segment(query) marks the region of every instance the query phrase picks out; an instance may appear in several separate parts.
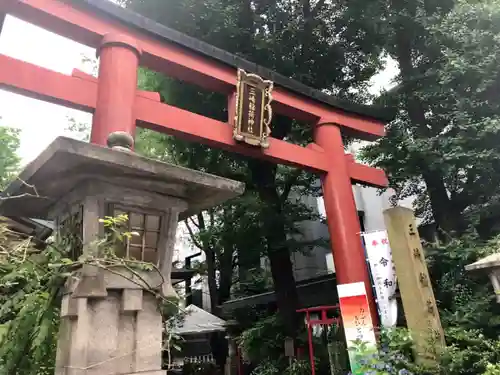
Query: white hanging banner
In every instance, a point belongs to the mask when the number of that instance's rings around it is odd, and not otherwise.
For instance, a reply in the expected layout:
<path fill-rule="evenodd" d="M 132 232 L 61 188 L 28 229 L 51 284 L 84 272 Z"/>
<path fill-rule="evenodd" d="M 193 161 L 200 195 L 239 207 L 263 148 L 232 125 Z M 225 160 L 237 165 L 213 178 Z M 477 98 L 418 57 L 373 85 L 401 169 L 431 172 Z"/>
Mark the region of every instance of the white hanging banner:
<path fill-rule="evenodd" d="M 392 253 L 388 240 L 387 231 L 383 230 L 362 234 L 365 241 L 366 251 L 371 270 L 376 292 L 377 302 L 382 327 L 395 327 L 397 322 L 397 302 L 395 297 L 396 287 L 396 274 L 394 265 L 392 259 Z"/>

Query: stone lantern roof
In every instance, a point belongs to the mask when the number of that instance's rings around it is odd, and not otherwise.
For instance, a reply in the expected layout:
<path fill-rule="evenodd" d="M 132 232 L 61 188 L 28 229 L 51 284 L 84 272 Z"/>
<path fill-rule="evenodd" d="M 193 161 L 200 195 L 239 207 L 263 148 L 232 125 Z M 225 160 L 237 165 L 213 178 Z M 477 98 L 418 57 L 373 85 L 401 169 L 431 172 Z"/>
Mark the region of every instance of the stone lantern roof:
<path fill-rule="evenodd" d="M 466 270 L 472 272 L 483 272 L 488 276 L 493 287 L 497 302 L 500 303 L 500 252 L 498 252 L 487 256 L 465 267 Z"/>
<path fill-rule="evenodd" d="M 466 266 L 465 269 L 468 271 L 476 271 L 487 270 L 493 268 L 500 267 L 500 251 L 499 253 L 495 253 L 487 256 L 471 264 Z"/>

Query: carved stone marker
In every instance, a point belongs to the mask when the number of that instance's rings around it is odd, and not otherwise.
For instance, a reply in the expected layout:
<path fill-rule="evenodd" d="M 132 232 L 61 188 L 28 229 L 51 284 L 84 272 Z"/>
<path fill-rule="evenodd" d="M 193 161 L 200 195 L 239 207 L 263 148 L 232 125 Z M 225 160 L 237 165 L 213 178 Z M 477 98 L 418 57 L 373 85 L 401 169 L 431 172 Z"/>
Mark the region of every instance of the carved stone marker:
<path fill-rule="evenodd" d="M 139 233 L 125 243 L 124 255 L 155 264 L 162 272 L 140 271 L 140 277 L 122 270 L 115 272 L 86 265 L 80 271 L 76 281 L 69 280 L 64 291 L 61 312 L 61 324 L 56 365 L 56 375 L 110 375 L 119 374 L 162 375 L 166 373 L 161 369 L 162 347 L 162 319 L 155 296 L 144 289 L 155 289 L 165 297 L 176 296 L 170 278 L 177 222 L 182 218 L 241 194 L 245 188 L 242 183 L 141 157 L 132 153 L 121 152 L 61 137 L 56 140 L 20 174 L 20 178 L 6 189 L 6 193 L 20 198 L 1 201 L 0 212 L 5 215 L 22 216 L 55 220 L 58 234 L 75 238 L 72 255 L 76 258 L 84 251 L 92 251 L 92 247 L 85 246 L 104 234 L 104 229 L 98 218 L 125 213 L 129 216 L 129 230 Z"/>
<path fill-rule="evenodd" d="M 414 215 L 412 210 L 402 207 L 395 207 L 384 211 L 384 217 L 391 249 L 408 328 L 411 332 L 414 342 L 414 349 L 417 362 L 431 365 L 435 364 L 438 354 L 442 351 L 446 344 L 433 290 L 430 280 L 426 261 Z"/>

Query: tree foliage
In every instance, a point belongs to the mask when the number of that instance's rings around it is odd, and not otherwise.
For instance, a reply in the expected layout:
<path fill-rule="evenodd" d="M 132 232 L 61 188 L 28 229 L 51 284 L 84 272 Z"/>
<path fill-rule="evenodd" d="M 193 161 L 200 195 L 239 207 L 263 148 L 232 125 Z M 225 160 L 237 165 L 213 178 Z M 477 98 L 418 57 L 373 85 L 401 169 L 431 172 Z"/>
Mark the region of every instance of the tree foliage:
<path fill-rule="evenodd" d="M 358 20 L 344 2 L 283 0 L 279 1 L 258 0 L 253 2 L 246 0 L 213 0 L 202 2 L 192 0 L 184 1 L 172 0 L 160 1 L 138 0 L 126 0 L 126 6 L 174 29 L 246 58 L 251 61 L 316 88 L 329 90 L 345 97 L 353 97 L 350 92 L 355 88 L 366 87 L 367 81 L 379 67 L 378 54 L 379 50 L 376 44 L 370 42 L 371 23 Z"/>
<path fill-rule="evenodd" d="M 399 198 L 415 196 L 417 212 L 427 222 L 434 220 L 444 231 L 462 233 L 470 223 L 476 224 L 481 233 L 487 237 L 495 225 L 497 200 L 500 174 L 498 168 L 498 104 L 494 99 L 498 85 L 498 20 L 500 9 L 498 1 L 461 0 L 454 2 L 445 0 L 432 2 L 410 1 L 393 3 L 388 9 L 394 11 L 382 18 L 382 25 L 388 30 L 388 53 L 398 62 L 400 70 L 398 86 L 384 95 L 380 100 L 399 106 L 398 118 L 387 126 L 387 137 L 365 149 L 365 159 L 386 170 Z"/>
<path fill-rule="evenodd" d="M 17 153 L 20 145 L 19 130 L 4 126 L 0 126 L 0 191 L 7 186 L 7 185 L 15 176 L 19 167 L 20 159 Z"/>
<path fill-rule="evenodd" d="M 0 370 L 4 373 L 14 374 L 18 373 L 48 375 L 54 372 L 55 351 L 57 343 L 57 335 L 59 319 L 59 292 L 66 279 L 59 267 L 50 266 L 60 264 L 65 255 L 50 248 L 42 255 L 32 247 L 29 240 L 14 244 L 15 235 L 2 225 L 0 229 L 0 286 L 2 293 L 2 306 L 0 310 L 0 322 L 5 330 L 1 339 L 0 354 Z"/>

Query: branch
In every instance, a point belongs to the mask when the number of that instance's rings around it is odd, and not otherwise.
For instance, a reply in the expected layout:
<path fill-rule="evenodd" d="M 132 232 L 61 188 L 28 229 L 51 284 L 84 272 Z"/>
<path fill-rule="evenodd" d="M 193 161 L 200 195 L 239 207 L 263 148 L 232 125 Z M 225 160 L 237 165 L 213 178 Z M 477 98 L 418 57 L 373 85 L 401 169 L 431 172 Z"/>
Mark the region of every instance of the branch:
<path fill-rule="evenodd" d="M 213 227 L 214 225 L 215 220 L 214 215 L 214 210 L 212 209 L 209 210 L 210 222 L 210 226 Z"/>
<path fill-rule="evenodd" d="M 197 214 L 197 215 L 199 226 L 200 229 L 205 230 L 206 228 L 205 221 L 202 213 L 201 213 Z"/>
<path fill-rule="evenodd" d="M 232 253 L 232 267 L 233 269 L 238 266 L 239 262 L 238 263 L 239 259 L 236 251 L 233 255 Z"/>
<path fill-rule="evenodd" d="M 206 226 L 205 220 L 203 216 L 203 212 L 201 212 L 197 214 L 198 221 L 200 225 L 199 227 L 201 231 L 202 230 L 206 231 L 207 227 Z M 203 249 L 207 252 L 211 245 L 214 246 L 211 243 L 211 239 L 209 238 L 204 245 Z M 211 222 L 213 219 L 213 210 L 208 211 L 211 213 Z"/>
<path fill-rule="evenodd" d="M 188 220 L 187 219 L 185 220 L 184 221 L 187 228 L 191 239 L 195 245 L 197 247 L 201 250 L 204 250 L 204 247 L 196 240 L 195 235 L 192 229 L 189 224 Z"/>
<path fill-rule="evenodd" d="M 481 179 L 483 179 L 483 175 L 477 179 L 477 172 L 474 167 L 467 170 L 467 177 L 464 185 L 462 188 L 461 192 L 456 192 L 450 196 L 453 203 L 457 209 L 461 211 L 471 204 L 470 190 L 475 186 L 481 186 Z"/>
<path fill-rule="evenodd" d="M 301 169 L 297 169 L 287 180 L 285 180 L 283 191 L 280 197 L 281 203 L 283 203 L 287 200 L 291 190 L 298 180 L 301 174 L 302 174 L 302 170 Z"/>
<path fill-rule="evenodd" d="M 211 248 L 216 257 L 219 261 L 220 262 L 222 258 L 223 254 L 221 251 L 221 250 L 220 246 L 216 246 L 214 244 Z"/>
<path fill-rule="evenodd" d="M 194 221 L 193 217 L 189 217 L 187 220 L 191 219 L 189 220 L 191 220 L 193 225 L 197 227 L 198 229 L 200 228 L 199 224 L 198 224 Z"/>
<path fill-rule="evenodd" d="M 22 182 L 22 184 L 32 189 L 37 197 L 38 196 L 39 196 L 38 192 L 35 186 L 27 183 L 27 182 L 23 180 L 18 176 L 17 179 Z"/>
<path fill-rule="evenodd" d="M 38 197 L 40 196 L 28 193 L 23 193 L 18 195 L 12 196 L 2 196 L 0 197 L 0 201 L 3 201 L 11 199 L 18 199 L 26 197 Z"/>
<path fill-rule="evenodd" d="M 10 199 L 17 199 L 27 197 L 41 197 L 38 192 L 35 186 L 27 183 L 19 177 L 16 177 L 17 180 L 21 181 L 22 184 L 32 190 L 34 192 L 30 193 L 28 192 L 13 196 L 0 196 L 0 201 L 2 201 Z"/>
<path fill-rule="evenodd" d="M 311 13 L 311 18 L 315 18 L 321 10 L 323 7 L 325 3 L 325 0 L 319 0 L 315 7 L 314 8 Z"/>

